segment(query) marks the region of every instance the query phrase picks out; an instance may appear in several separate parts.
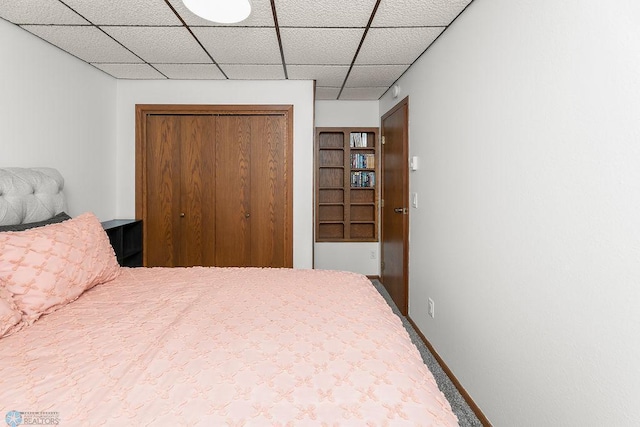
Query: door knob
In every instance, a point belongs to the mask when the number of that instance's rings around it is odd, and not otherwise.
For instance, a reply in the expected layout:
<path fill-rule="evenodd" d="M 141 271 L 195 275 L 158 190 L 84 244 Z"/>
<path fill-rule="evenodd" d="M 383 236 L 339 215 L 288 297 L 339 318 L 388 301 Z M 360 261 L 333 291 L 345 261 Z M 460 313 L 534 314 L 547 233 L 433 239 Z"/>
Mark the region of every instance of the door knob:
<path fill-rule="evenodd" d="M 250 216 L 250 213 L 246 213 L 245 216 L 247 218 L 251 217 Z"/>
<path fill-rule="evenodd" d="M 394 212 L 396 213 L 400 213 L 402 214 L 406 213 L 406 208 L 394 208 Z"/>
<path fill-rule="evenodd" d="M 180 215 L 181 218 L 185 217 L 185 213 L 181 212 Z"/>

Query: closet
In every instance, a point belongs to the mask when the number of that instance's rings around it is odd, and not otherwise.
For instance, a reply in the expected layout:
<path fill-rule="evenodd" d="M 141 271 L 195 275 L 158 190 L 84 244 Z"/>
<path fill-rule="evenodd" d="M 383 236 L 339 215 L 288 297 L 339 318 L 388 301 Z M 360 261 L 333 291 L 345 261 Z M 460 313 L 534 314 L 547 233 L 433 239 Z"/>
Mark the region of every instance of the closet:
<path fill-rule="evenodd" d="M 292 193 L 291 170 L 292 106 L 175 106 L 137 105 L 136 113 L 136 216 L 144 221 L 144 266 L 237 266 L 292 267 Z"/>

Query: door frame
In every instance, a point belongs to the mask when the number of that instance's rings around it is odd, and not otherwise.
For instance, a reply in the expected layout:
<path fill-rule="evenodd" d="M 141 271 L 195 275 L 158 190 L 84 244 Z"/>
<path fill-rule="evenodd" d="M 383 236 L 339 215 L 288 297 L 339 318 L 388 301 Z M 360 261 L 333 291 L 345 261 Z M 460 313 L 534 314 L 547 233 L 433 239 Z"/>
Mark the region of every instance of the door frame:
<path fill-rule="evenodd" d="M 404 208 L 407 209 L 407 214 L 403 215 L 403 263 L 402 267 L 403 275 L 402 284 L 405 297 L 403 303 L 398 308 L 402 315 L 408 316 L 409 284 L 409 214 L 410 210 L 409 203 L 409 131 L 408 127 L 409 107 L 409 97 L 407 96 L 382 115 L 380 122 L 380 133 L 384 139 L 384 120 L 395 113 L 401 108 L 405 108 L 405 114 L 403 126 L 402 147 L 405 159 L 403 163 L 402 177 L 403 185 L 402 194 Z M 380 240 L 381 262 L 380 271 L 383 284 L 384 282 L 384 223 L 385 219 L 384 214 L 384 209 L 381 207 L 380 218 Z M 384 145 L 381 144 L 381 157 L 382 161 L 381 168 L 383 175 L 385 170 L 384 158 L 385 160 Z M 385 200 L 384 178 L 380 180 L 381 186 L 381 199 Z"/>
<path fill-rule="evenodd" d="M 147 176 L 146 172 L 147 164 L 146 158 L 147 148 L 146 119 L 148 115 L 182 115 L 281 115 L 285 116 L 286 128 L 284 145 L 285 197 L 285 227 L 283 239 L 285 247 L 286 265 L 293 266 L 293 105 L 240 105 L 172 104 L 136 104 L 135 109 L 135 217 L 143 220 L 143 248 L 147 243 L 147 229 L 144 225 L 147 214 Z M 143 265 L 147 264 L 146 251 L 143 251 Z"/>

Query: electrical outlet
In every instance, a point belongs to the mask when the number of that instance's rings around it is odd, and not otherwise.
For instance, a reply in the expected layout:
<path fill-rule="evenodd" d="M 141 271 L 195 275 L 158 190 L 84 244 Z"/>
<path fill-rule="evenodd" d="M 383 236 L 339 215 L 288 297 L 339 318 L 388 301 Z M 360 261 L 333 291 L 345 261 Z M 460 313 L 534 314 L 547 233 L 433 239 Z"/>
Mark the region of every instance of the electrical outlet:
<path fill-rule="evenodd" d="M 428 298 L 428 314 L 433 318 L 435 318 L 435 306 L 434 301 L 430 298 Z"/>
<path fill-rule="evenodd" d="M 370 259 L 375 259 L 377 258 L 377 254 L 375 250 L 371 250 L 370 253 Z"/>

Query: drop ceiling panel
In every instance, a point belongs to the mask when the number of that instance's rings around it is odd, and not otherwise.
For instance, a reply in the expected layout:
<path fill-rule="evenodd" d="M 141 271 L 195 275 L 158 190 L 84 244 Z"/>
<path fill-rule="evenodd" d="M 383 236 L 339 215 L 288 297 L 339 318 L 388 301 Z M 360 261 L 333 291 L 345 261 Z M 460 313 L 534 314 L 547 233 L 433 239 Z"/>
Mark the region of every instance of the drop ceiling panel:
<path fill-rule="evenodd" d="M 324 87 L 316 86 L 316 91 L 315 95 L 317 100 L 336 100 L 338 95 L 340 91 L 340 87 Z"/>
<path fill-rule="evenodd" d="M 252 12 L 247 20 L 234 24 L 218 24 L 199 18 L 186 8 L 181 0 L 0 0 L 0 17 L 16 24 L 54 45 L 118 78 L 129 79 L 277 79 L 316 80 L 317 99 L 343 99 L 377 99 L 413 63 L 472 0 L 251 0 Z M 354 57 L 377 1 L 379 6 L 358 56 Z M 273 13 L 278 16 L 282 45 L 278 42 Z M 353 61 L 354 65 L 347 81 L 344 80 Z"/>
<path fill-rule="evenodd" d="M 178 18 L 166 4 L 164 0 L 77 0 L 64 0 L 64 2 L 95 25 L 182 25 Z"/>
<path fill-rule="evenodd" d="M 15 24 L 49 24 L 72 25 L 85 25 L 89 24 L 86 20 L 57 0 L 24 0 L 11 2 L 3 0 L 0 4 L 0 16 L 6 20 Z"/>
<path fill-rule="evenodd" d="M 308 28 L 281 28 L 281 35 L 286 63 L 289 64 L 305 65 L 312 64 L 337 65 L 350 65 L 363 33 L 364 29 Z"/>
<path fill-rule="evenodd" d="M 336 87 L 341 87 L 349 69 L 349 66 L 342 66 L 320 65 L 313 66 L 305 65 L 288 65 L 287 70 L 289 79 L 316 80 L 317 86 Z"/>
<path fill-rule="evenodd" d="M 342 100 L 378 100 L 386 91 L 389 87 L 370 87 L 348 88 L 345 87 L 342 92 L 339 99 Z"/>
<path fill-rule="evenodd" d="M 94 66 L 119 79 L 164 79 L 167 78 L 147 64 L 94 64 Z"/>
<path fill-rule="evenodd" d="M 373 0 L 334 0 L 312 1 L 290 0 L 276 0 L 279 25 L 283 27 L 359 27 L 364 28 L 367 24 L 376 2 Z"/>
<path fill-rule="evenodd" d="M 26 30 L 36 35 L 69 53 L 87 62 L 142 62 L 141 60 L 101 31 L 95 27 L 89 26 L 62 26 L 64 27 L 26 25 L 22 27 Z"/>
<path fill-rule="evenodd" d="M 101 27 L 110 35 L 147 62 L 152 63 L 211 63 L 211 60 L 185 27 Z"/>
<path fill-rule="evenodd" d="M 357 64 L 412 64 L 437 37 L 443 30 L 443 28 L 437 27 L 414 27 L 412 28 L 371 28 L 368 33 L 365 39 L 356 61 Z"/>
<path fill-rule="evenodd" d="M 354 65 L 345 86 L 348 87 L 389 87 L 397 80 L 408 67 L 408 65 Z"/>
<path fill-rule="evenodd" d="M 225 77 L 220 70 L 215 64 L 153 64 L 153 66 L 170 79 L 196 80 L 201 79 L 215 79 L 213 80 L 225 79 Z"/>
<path fill-rule="evenodd" d="M 187 24 L 191 26 L 227 26 L 256 27 L 275 26 L 271 6 L 270 0 L 251 0 L 251 6 L 252 8 L 250 16 L 244 21 L 234 24 L 222 24 L 209 21 L 202 18 L 194 14 L 185 6 L 181 0 L 169 0 L 170 3 Z"/>
<path fill-rule="evenodd" d="M 249 80 L 282 80 L 285 79 L 283 65 L 249 65 L 227 64 L 221 64 L 220 66 L 225 73 L 230 79 Z"/>
<path fill-rule="evenodd" d="M 249 28 L 227 27 L 196 27 L 192 29 L 194 33 L 216 62 L 220 63 L 251 64 L 282 64 L 281 57 L 276 33 L 274 28 Z"/>
<path fill-rule="evenodd" d="M 416 0 L 386 1 L 382 0 L 372 23 L 372 27 L 423 26 L 446 26 L 469 4 L 471 0 Z"/>

